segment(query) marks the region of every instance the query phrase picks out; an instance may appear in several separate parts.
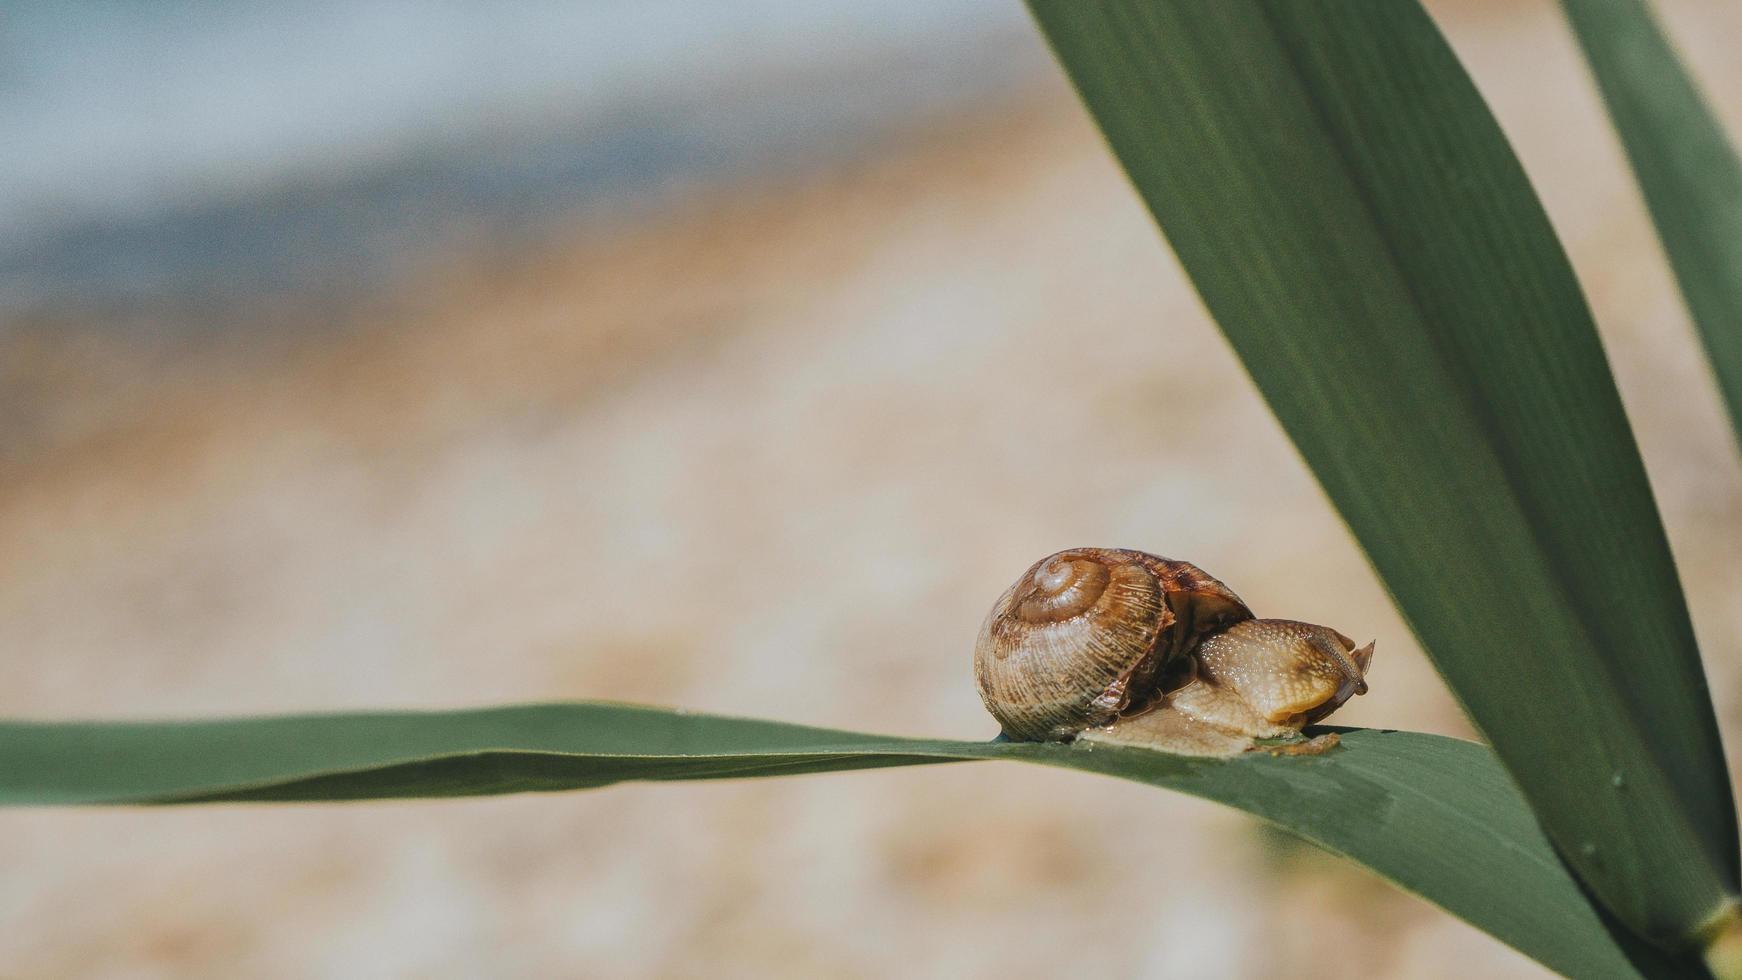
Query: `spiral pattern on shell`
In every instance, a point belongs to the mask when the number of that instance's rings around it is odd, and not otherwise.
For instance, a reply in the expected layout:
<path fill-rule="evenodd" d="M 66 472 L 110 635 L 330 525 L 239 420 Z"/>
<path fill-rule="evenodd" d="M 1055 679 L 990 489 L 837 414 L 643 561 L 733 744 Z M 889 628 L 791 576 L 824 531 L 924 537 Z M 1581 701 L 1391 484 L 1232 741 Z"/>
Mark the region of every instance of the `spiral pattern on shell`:
<path fill-rule="evenodd" d="M 1235 594 L 1195 565 L 1130 549 L 1077 548 L 1057 553 L 1034 564 L 999 598 L 982 626 L 975 650 L 976 679 L 983 701 L 1011 739 L 1060 740 L 1144 706 L 1154 699 L 1167 665 L 1188 653 L 1201 634 L 1253 616 Z"/>

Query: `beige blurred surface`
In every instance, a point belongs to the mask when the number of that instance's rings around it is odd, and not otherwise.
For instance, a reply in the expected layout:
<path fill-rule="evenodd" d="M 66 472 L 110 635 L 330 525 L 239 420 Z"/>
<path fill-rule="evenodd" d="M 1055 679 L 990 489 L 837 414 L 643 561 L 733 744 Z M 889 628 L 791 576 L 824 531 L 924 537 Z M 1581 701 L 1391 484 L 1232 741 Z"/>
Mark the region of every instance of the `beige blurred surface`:
<path fill-rule="evenodd" d="M 1469 729 L 1197 301 L 1088 123 L 1057 78 L 1017 109 L 940 125 L 808 179 L 715 194 L 637 224 L 582 228 L 536 252 L 470 253 L 341 316 L 274 309 L 269 328 L 187 335 L 57 321 L 23 325 L 3 342 L 4 409 L 18 421 L 0 452 L 0 713 L 33 717 L 181 715 L 604 697 L 903 734 L 989 737 L 967 667 L 974 632 L 989 602 L 1034 558 L 1070 544 L 1133 546 L 1199 562 L 1266 615 L 1318 620 L 1379 644 L 1371 692 L 1336 721 L 1469 735 Z M 828 976 L 1527 977 L 1541 970 L 1482 934 L 1342 863 L 1270 839 L 1239 813 L 1078 773 L 974 765 L 699 786 L 633 786 L 575 795 L 403 804 L 0 813 L 0 975 L 25 977 L 572 976 Z M 1523 156 L 1592 298 L 1677 551 L 1728 736 L 1740 733 L 1742 471 L 1647 221 L 1552 6 L 1434 8 Z M 1742 66 L 1725 55 L 1742 15 L 1720 2 L 1668 4 L 1669 21 L 1732 128 L 1742 130 Z"/>

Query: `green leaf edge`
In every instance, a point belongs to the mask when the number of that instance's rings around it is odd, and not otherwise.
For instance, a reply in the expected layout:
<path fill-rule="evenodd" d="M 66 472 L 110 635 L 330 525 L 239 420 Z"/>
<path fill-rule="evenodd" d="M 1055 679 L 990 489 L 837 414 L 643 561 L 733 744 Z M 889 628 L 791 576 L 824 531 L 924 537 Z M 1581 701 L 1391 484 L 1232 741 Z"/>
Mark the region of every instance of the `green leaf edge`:
<path fill-rule="evenodd" d="M 1418 733 L 1342 728 L 1343 745 L 1323 757 L 1274 757 L 1260 752 L 1233 760 L 1194 759 L 1135 748 L 901 738 L 604 702 L 573 702 L 434 712 L 305 715 L 176 722 L 0 722 L 0 806 L 157 805 L 461 797 L 596 788 L 623 782 L 743 778 L 1003 759 L 1112 776 L 1182 792 L 1240 809 L 1331 852 L 1364 865 L 1406 891 L 1422 896 L 1553 969 L 1575 976 L 1699 976 L 1608 927 L 1548 843 L 1525 803 L 1490 751 L 1477 743 Z"/>
<path fill-rule="evenodd" d="M 1729 414 L 1733 435 L 1742 447 L 1742 161 L 1646 4 L 1637 0 L 1562 0 L 1562 7 L 1624 149 Z"/>

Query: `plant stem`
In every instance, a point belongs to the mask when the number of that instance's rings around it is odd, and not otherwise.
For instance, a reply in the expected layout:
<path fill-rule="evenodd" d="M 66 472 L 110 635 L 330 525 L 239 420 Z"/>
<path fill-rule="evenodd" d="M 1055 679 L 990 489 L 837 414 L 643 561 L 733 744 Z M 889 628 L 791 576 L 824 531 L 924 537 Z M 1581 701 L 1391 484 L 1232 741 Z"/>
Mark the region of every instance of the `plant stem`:
<path fill-rule="evenodd" d="M 1724 906 L 1701 932 L 1704 938 L 1703 959 L 1712 976 L 1718 980 L 1742 980 L 1742 908 L 1733 901 Z"/>

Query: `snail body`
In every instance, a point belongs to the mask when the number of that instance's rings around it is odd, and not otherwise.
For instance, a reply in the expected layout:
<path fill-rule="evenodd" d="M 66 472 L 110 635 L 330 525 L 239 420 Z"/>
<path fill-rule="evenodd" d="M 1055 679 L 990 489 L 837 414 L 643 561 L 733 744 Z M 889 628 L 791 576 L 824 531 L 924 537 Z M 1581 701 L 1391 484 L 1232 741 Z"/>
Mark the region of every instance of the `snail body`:
<path fill-rule="evenodd" d="M 1125 549 L 1076 548 L 1036 561 L 996 602 L 981 629 L 975 651 L 975 675 L 982 699 L 1010 739 L 1063 741 L 1078 738 L 1145 745 L 1188 754 L 1227 755 L 1248 749 L 1255 738 L 1286 738 L 1326 716 L 1351 697 L 1363 693 L 1374 644 L 1358 649 L 1343 633 L 1310 623 L 1256 619 L 1241 599 L 1219 581 L 1191 563 Z"/>

